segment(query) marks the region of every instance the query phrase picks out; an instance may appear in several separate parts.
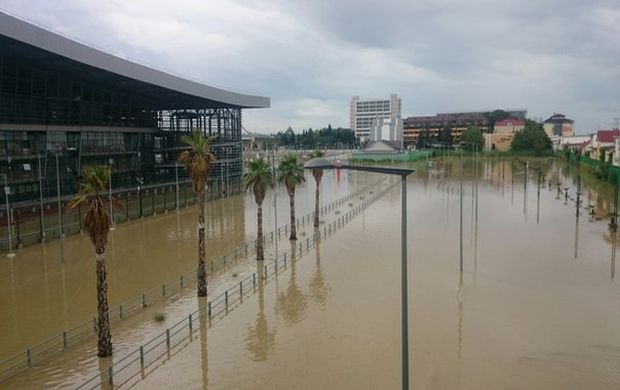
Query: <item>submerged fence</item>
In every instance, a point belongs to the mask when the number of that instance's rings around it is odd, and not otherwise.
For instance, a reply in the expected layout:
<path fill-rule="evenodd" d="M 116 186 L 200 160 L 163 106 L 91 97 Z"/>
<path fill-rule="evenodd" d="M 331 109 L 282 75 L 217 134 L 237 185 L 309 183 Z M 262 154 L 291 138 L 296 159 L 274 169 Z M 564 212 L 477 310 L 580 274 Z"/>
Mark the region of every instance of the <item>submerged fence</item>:
<path fill-rule="evenodd" d="M 97 333 L 96 317 L 92 318 L 62 332 L 31 346 L 25 350 L 0 361 L 0 383 L 30 368 L 56 353 L 63 351 L 73 345 Z M 183 274 L 176 278 L 146 291 L 139 295 L 116 306 L 110 308 L 110 321 L 113 325 L 142 310 L 150 305 L 163 300 L 172 294 L 192 285 L 196 280 L 196 271 L 191 271 Z M 240 244 L 230 252 L 212 260 L 207 270 L 207 276 L 212 276 L 216 273 L 241 257 L 246 257 L 255 250 L 256 239 L 249 243 Z M 388 179 L 383 179 L 374 182 L 327 204 L 320 208 L 319 213 L 323 215 L 352 200 L 370 189 L 379 185 Z M 291 224 L 286 224 L 264 235 L 266 244 L 273 243 L 282 236 L 286 237 Z M 313 223 L 314 210 L 296 219 L 297 227 Z"/>
<path fill-rule="evenodd" d="M 117 386 L 127 385 L 146 376 L 145 369 L 159 361 L 164 357 L 170 357 L 172 349 L 178 346 L 186 340 L 191 340 L 196 329 L 200 327 L 211 326 L 213 322 L 223 318 L 242 303 L 244 298 L 255 293 L 281 271 L 286 270 L 289 263 L 295 261 L 304 254 L 310 252 L 319 241 L 334 234 L 384 194 L 399 183 L 395 182 L 369 199 L 365 200 L 337 218 L 304 241 L 300 241 L 293 251 L 287 251 L 273 261 L 266 264 L 260 270 L 249 275 L 216 297 L 208 301 L 196 310 L 132 352 L 116 361 L 107 368 L 79 385 L 77 389 L 92 389 L 107 386 Z"/>
<path fill-rule="evenodd" d="M 51 239 L 79 233 L 82 229 L 82 214 L 85 210 L 85 206 L 73 208 L 67 207 L 72 196 L 61 196 L 60 205 L 57 197 L 47 198 L 41 201 L 10 205 L 8 214 L 3 203 L 0 208 L 0 251 L 5 251 L 9 249 L 9 228 L 11 232 L 13 248 L 39 243 L 46 239 Z M 113 195 L 117 200 L 117 204 L 113 209 L 113 220 L 116 224 L 177 209 L 177 202 L 180 209 L 196 204 L 196 196 L 189 180 L 179 182 L 178 192 L 176 182 L 144 186 L 130 189 L 113 189 Z M 239 180 L 227 182 L 219 180 L 212 180 L 209 184 L 205 195 L 208 201 L 221 198 L 241 192 L 242 186 Z"/>

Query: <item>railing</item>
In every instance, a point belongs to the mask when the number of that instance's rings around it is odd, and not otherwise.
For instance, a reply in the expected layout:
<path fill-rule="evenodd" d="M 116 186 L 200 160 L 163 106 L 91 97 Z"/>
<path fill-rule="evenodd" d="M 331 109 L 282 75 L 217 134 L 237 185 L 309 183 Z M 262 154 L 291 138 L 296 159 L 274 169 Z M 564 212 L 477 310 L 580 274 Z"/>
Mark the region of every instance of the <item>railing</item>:
<path fill-rule="evenodd" d="M 260 271 L 252 273 L 202 306 L 158 335 L 125 356 L 116 361 L 107 368 L 79 385 L 77 389 L 92 389 L 109 385 L 116 386 L 129 385 L 131 381 L 136 381 L 146 376 L 145 369 L 158 361 L 163 357 L 170 356 L 171 350 L 187 339 L 192 340 L 196 325 L 205 327 L 204 321 L 208 321 L 209 328 L 214 321 L 222 319 L 243 302 L 244 297 L 256 293 L 257 289 L 269 282 L 270 277 L 276 276 L 279 272 L 287 269 L 287 263 L 293 261 L 310 252 L 320 239 L 325 239 L 334 234 L 398 183 L 394 183 L 370 199 L 365 200 L 321 229 L 294 248 L 299 250 L 298 254 L 293 253 L 289 250 L 279 257 L 265 265 Z M 139 378 L 135 377 L 140 374 Z"/>
<path fill-rule="evenodd" d="M 0 361 L 0 383 L 30 368 L 56 353 L 63 351 L 73 345 L 97 333 L 96 316 L 88 320 L 29 347 L 25 350 Z M 196 279 L 196 271 L 187 272 L 172 280 L 146 291 L 141 294 L 110 309 L 110 323 L 113 325 L 142 310 L 152 304 L 165 299 L 172 294 L 190 286 Z M 214 274 L 227 266 L 230 262 L 253 253 L 256 240 L 239 245 L 230 252 L 211 261 L 207 276 Z M 382 183 L 387 179 L 382 179 L 335 200 L 320 208 L 320 215 L 326 214 L 372 188 Z M 287 235 L 291 224 L 286 224 L 264 235 L 266 244 L 272 244 L 283 235 Z M 313 222 L 314 210 L 296 219 L 297 226 L 303 226 Z"/>
<path fill-rule="evenodd" d="M 13 238 L 13 245 L 19 246 L 36 244 L 46 240 L 79 233 L 82 229 L 82 219 L 83 207 L 67 208 L 68 204 L 72 196 L 65 196 L 60 198 L 60 215 L 58 208 L 58 198 L 49 198 L 42 202 L 32 202 L 16 205 L 10 208 L 12 215 L 10 219 Z M 179 181 L 178 200 L 177 197 L 176 182 L 161 184 L 148 185 L 137 188 L 113 190 L 113 194 L 121 207 L 114 207 L 114 223 L 116 224 L 177 209 L 177 202 L 180 209 L 197 203 L 190 180 Z M 8 220 L 5 206 L 2 202 L 0 209 L 0 251 L 8 250 Z M 209 185 L 205 194 L 207 201 L 224 197 L 225 182 L 218 180 L 213 180 Z M 242 192 L 241 182 L 237 180 L 230 184 L 225 195 L 232 195 Z"/>

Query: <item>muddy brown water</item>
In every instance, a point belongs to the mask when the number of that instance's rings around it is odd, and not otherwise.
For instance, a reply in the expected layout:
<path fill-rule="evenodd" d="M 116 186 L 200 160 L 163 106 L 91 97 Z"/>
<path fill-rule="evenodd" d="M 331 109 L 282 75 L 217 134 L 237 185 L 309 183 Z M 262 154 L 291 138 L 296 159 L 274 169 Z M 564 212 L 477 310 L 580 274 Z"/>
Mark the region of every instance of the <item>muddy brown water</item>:
<path fill-rule="evenodd" d="M 470 165 L 465 164 L 463 211 L 464 274 L 459 275 L 459 163 L 436 164 L 429 170 L 423 170 L 408 180 L 410 365 L 412 388 L 448 389 L 511 388 L 543 389 L 620 388 L 620 288 L 615 276 L 615 237 L 608 231 L 606 216 L 609 209 L 609 189 L 589 185 L 586 179 L 580 180 L 583 203 L 595 205 L 594 218 L 582 209 L 577 219 L 574 200 L 577 179 L 557 164 L 529 165 L 507 161 L 485 161 L 479 166 L 477 219 Z M 297 388 L 400 388 L 400 189 L 395 187 L 340 231 L 323 242 L 219 322 L 197 332 L 194 338 L 131 386 L 138 388 L 288 389 Z M 70 246 L 65 239 L 65 254 L 84 252 L 62 266 L 52 254 L 53 243 L 47 244 L 47 257 L 41 258 L 42 248 L 33 248 L 30 260 L 0 260 L 1 280 L 2 333 L 12 336 L 0 338 L 3 348 L 22 348 L 33 329 L 45 328 L 38 333 L 46 334 L 70 323 L 84 311 L 92 315 L 94 282 L 88 257 L 92 248 L 85 244 Z M 156 225 L 170 216 L 156 218 L 118 228 L 136 231 L 124 241 L 118 238 L 116 255 L 109 260 L 111 300 L 120 300 L 195 266 L 194 215 L 190 209 L 180 219 L 188 236 L 175 246 L 176 219 L 168 228 Z M 47 369 L 34 370 L 2 385 L 13 387 L 57 386 L 96 370 L 96 360 L 82 355 L 94 353 L 91 345 L 51 360 Z M 227 247 L 222 241 L 231 243 L 251 237 L 255 220 L 252 202 L 240 197 L 221 201 L 230 210 L 244 210 L 242 219 L 224 211 L 212 230 L 209 249 L 225 252 Z M 139 314 L 119 327 L 115 338 L 118 357 L 139 340 L 166 326 L 152 323 L 151 312 Z M 371 181 L 368 175 L 354 174 L 337 181 L 335 175 L 326 176 L 323 193 L 326 199 Z M 172 323 L 198 304 L 190 292 L 157 307 L 166 311 Z M 307 195 L 299 195 L 298 208 L 312 207 L 312 184 Z M 556 181 L 569 188 L 568 202 L 557 196 Z M 538 196 L 537 167 L 546 181 Z M 283 222 L 288 218 L 286 203 L 277 213 Z M 251 262 L 238 272 L 252 272 Z"/>

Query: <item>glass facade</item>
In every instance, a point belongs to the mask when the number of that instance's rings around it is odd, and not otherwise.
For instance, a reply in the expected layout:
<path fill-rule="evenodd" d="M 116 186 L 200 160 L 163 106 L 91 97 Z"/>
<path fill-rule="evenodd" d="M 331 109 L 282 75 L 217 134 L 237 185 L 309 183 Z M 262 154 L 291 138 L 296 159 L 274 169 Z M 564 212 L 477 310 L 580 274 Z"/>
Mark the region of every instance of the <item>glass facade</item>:
<path fill-rule="evenodd" d="M 0 173 L 7 176 L 11 189 L 11 202 L 31 202 L 39 199 L 41 185 L 44 198 L 56 197 L 58 180 L 62 197 L 75 193 L 80 174 L 84 166 L 99 164 L 111 166 L 113 188 L 118 189 L 174 182 L 176 178 L 176 160 L 185 147 L 180 140 L 183 135 L 198 129 L 213 138 L 213 150 L 217 157 L 212 169 L 212 181 L 240 179 L 241 173 L 241 110 L 237 108 L 202 108 L 161 110 L 161 104 L 140 93 L 131 94 L 124 90 L 100 82 L 96 76 L 86 81 L 73 74 L 47 70 L 24 59 L 15 60 L 8 52 L 0 52 Z M 188 176 L 183 169 L 179 169 L 180 181 Z M 0 195 L 4 196 L 4 189 L 0 189 Z"/>

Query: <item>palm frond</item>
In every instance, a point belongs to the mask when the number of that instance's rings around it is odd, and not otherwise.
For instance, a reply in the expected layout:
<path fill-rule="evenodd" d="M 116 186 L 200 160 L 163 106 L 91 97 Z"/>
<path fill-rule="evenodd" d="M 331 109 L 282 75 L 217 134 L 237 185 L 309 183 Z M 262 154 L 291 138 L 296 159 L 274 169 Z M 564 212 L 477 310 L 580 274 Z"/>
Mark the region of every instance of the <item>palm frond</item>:
<path fill-rule="evenodd" d="M 85 166 L 78 188 L 78 192 L 69 203 L 69 207 L 77 207 L 81 205 L 88 205 L 88 209 L 85 214 L 84 219 L 84 228 L 88 234 L 93 244 L 97 247 L 104 247 L 107 243 L 107 236 L 110 225 L 110 217 L 106 210 L 105 204 L 106 194 L 109 177 L 109 167 L 103 165 Z"/>
<path fill-rule="evenodd" d="M 193 183 L 194 191 L 198 193 L 204 192 L 210 173 L 210 165 L 217 159 L 211 150 L 210 143 L 217 139 L 217 136 L 206 137 L 201 131 L 193 131 L 181 137 L 182 142 L 189 146 L 189 149 L 182 152 L 178 158 L 178 162 L 186 168 Z"/>
<path fill-rule="evenodd" d="M 301 163 L 298 159 L 296 155 L 292 154 L 288 154 L 282 161 L 279 165 L 277 171 L 277 180 L 285 185 L 290 192 L 294 192 L 296 187 L 305 181 L 303 165 Z"/>
<path fill-rule="evenodd" d="M 243 178 L 244 185 L 247 190 L 251 189 L 255 197 L 257 204 L 262 204 L 267 190 L 274 185 L 274 178 L 272 170 L 267 161 L 263 157 L 249 161 L 247 171 L 244 173 Z"/>

